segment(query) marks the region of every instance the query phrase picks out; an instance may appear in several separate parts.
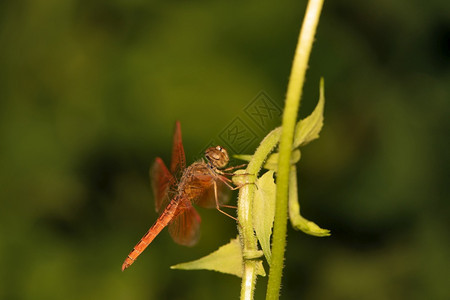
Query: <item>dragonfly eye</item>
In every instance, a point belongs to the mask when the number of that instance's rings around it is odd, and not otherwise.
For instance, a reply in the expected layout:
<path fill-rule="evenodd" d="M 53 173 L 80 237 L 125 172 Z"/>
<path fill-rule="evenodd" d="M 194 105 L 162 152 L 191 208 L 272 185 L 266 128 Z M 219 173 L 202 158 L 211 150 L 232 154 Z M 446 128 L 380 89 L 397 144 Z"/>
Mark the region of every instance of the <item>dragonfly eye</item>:
<path fill-rule="evenodd" d="M 228 154 L 226 150 L 220 146 L 215 146 L 217 147 L 212 147 L 207 149 L 205 152 L 205 156 L 208 160 L 214 167 L 221 168 L 225 167 L 228 164 L 229 160 Z"/>

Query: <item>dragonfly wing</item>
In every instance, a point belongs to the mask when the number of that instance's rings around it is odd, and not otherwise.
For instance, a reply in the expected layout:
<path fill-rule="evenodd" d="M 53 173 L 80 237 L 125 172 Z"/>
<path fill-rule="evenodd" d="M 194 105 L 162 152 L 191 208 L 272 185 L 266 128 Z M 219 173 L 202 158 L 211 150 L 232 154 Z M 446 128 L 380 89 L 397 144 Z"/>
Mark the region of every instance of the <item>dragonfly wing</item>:
<path fill-rule="evenodd" d="M 200 236 L 200 227 L 201 219 L 195 208 L 190 204 L 187 205 L 189 206 L 179 207 L 180 210 L 176 216 L 171 222 L 168 229 L 171 236 L 176 243 L 186 246 L 192 246 L 196 244 Z"/>
<path fill-rule="evenodd" d="M 181 126 L 179 121 L 176 121 L 175 125 L 175 129 L 173 139 L 172 157 L 170 169 L 171 173 L 177 178 L 182 174 L 180 174 L 186 167 L 186 162 L 184 149 L 182 141 Z"/>
<path fill-rule="evenodd" d="M 211 187 L 205 190 L 201 195 L 194 203 L 202 207 L 209 208 L 215 208 L 216 206 L 214 187 L 214 185 L 211 185 Z M 219 204 L 224 204 L 228 202 L 230 198 L 230 190 L 222 181 L 218 180 L 216 181 L 217 189 L 217 193 Z"/>
<path fill-rule="evenodd" d="M 175 183 L 175 180 L 169 171 L 161 158 L 157 157 L 149 172 L 150 174 L 150 179 L 154 196 L 155 202 L 155 207 L 157 212 L 161 212 L 168 204 L 170 200 L 168 193 L 171 188 Z"/>

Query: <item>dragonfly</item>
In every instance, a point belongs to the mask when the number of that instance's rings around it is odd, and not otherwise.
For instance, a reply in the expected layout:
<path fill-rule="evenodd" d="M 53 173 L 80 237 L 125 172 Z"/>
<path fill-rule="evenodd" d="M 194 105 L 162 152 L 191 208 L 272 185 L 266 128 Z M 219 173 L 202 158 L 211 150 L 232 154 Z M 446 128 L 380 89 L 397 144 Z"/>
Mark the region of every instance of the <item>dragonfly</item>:
<path fill-rule="evenodd" d="M 205 152 L 206 161 L 202 159 L 193 163 L 187 167 L 183 145 L 180 122 L 178 120 L 175 125 L 170 171 L 166 166 L 161 158 L 157 157 L 150 170 L 151 183 L 154 195 L 156 212 L 161 213 L 156 221 L 128 255 L 122 266 L 122 272 L 135 262 L 138 257 L 167 225 L 171 236 L 176 243 L 187 246 L 193 246 L 199 238 L 201 219 L 193 204 L 209 208 L 215 208 L 222 213 L 236 220 L 236 218 L 223 211 L 221 207 L 237 208 L 236 207 L 223 204 L 227 200 L 223 191 L 227 188 L 233 190 L 241 187 L 232 185 L 232 181 L 227 177 L 234 174 L 226 172 L 245 166 L 241 165 L 225 168 L 229 162 L 227 150 L 220 146 L 207 148 Z"/>

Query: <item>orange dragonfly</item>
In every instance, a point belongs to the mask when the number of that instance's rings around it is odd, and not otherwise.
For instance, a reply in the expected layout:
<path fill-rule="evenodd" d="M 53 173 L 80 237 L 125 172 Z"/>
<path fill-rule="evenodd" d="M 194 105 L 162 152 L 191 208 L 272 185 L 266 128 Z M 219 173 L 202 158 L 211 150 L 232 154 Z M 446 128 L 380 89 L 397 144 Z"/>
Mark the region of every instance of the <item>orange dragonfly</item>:
<path fill-rule="evenodd" d="M 173 140 L 172 159 L 169 172 L 162 159 L 158 157 L 150 170 L 151 181 L 154 194 L 156 210 L 160 215 L 154 224 L 136 245 L 126 258 L 122 266 L 122 271 L 128 268 L 149 245 L 160 232 L 168 225 L 170 234 L 174 241 L 181 245 L 192 246 L 198 241 L 201 218 L 192 204 L 210 208 L 214 207 L 224 214 L 236 220 L 236 219 L 220 209 L 220 207 L 233 207 L 221 204 L 227 200 L 222 197 L 219 202 L 219 193 L 226 185 L 231 189 L 240 188 L 230 186 L 231 180 L 225 176 L 233 174 L 224 172 L 244 166 L 243 165 L 222 169 L 229 163 L 228 152 L 220 146 L 208 148 L 205 152 L 206 162 L 202 160 L 195 162 L 186 168 L 185 155 L 182 140 L 180 123 L 177 121 L 175 125 L 175 131 Z"/>

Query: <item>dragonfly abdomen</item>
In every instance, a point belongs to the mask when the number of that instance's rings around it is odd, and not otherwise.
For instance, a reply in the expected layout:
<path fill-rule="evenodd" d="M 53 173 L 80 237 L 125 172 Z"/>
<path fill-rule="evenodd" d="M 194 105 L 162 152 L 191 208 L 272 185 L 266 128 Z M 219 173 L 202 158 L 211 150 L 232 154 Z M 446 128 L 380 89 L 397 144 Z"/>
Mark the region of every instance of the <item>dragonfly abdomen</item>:
<path fill-rule="evenodd" d="M 179 197 L 176 197 L 171 201 L 163 213 L 162 213 L 154 224 L 134 247 L 125 260 L 122 266 L 122 271 L 129 267 L 137 258 L 148 246 L 154 239 L 167 225 L 172 219 L 175 213 L 179 203 Z"/>

